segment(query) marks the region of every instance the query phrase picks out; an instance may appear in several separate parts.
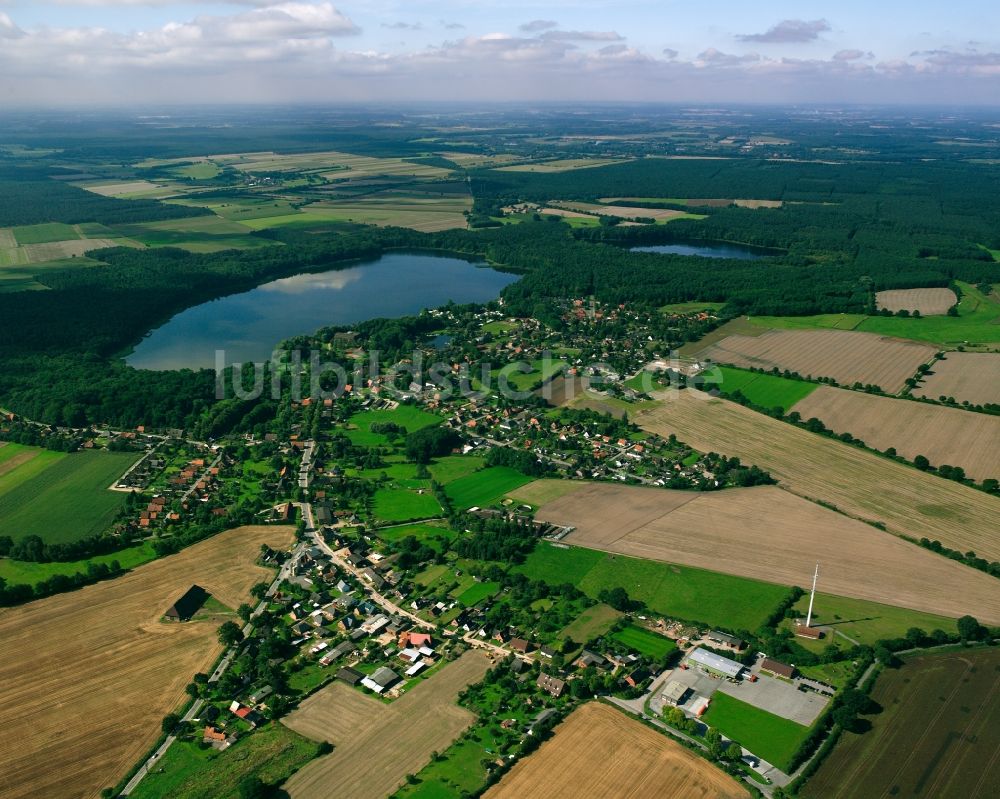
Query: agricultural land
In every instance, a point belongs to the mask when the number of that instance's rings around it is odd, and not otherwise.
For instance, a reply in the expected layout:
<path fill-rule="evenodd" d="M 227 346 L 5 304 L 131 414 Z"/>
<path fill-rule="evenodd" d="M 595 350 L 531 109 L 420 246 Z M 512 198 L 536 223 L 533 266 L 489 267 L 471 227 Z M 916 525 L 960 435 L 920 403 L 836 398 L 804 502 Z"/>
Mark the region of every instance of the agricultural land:
<path fill-rule="evenodd" d="M 844 513 L 868 521 L 884 523 L 888 531 L 917 538 L 926 537 L 965 552 L 971 550 L 991 559 L 1000 558 L 1000 542 L 996 535 L 995 519 L 1000 503 L 998 498 L 916 470 L 843 443 L 829 440 L 727 401 L 694 396 L 694 392 L 682 391 L 674 398 L 637 411 L 634 418 L 644 429 L 664 435 L 675 433 L 700 450 L 721 452 L 766 467 L 786 489 L 803 497 L 832 504 Z"/>
<path fill-rule="evenodd" d="M 261 544 L 286 545 L 291 539 L 291 528 L 253 527 L 235 529 L 193 546 L 176 555 L 143 566 L 121 578 L 0 612 L 0 640 L 5 651 L 22 653 L 0 664 L 0 699 L 7 711 L 0 725 L 0 747 L 6 754 L 1 792 L 10 797 L 65 796 L 92 797 L 119 778 L 157 738 L 160 718 L 180 705 L 185 687 L 195 672 L 208 670 L 222 648 L 215 639 L 219 619 L 178 623 L 162 622 L 163 613 L 194 583 L 203 586 L 220 604 L 233 609 L 246 600 L 251 585 L 272 573 L 254 564 Z"/>
<path fill-rule="evenodd" d="M 961 403 L 966 402 L 973 404 L 1000 404 L 1000 354 L 990 353 L 948 352 L 944 359 L 935 362 L 931 371 L 914 390 L 915 394 L 933 399 L 941 397 L 951 397 Z"/>
<path fill-rule="evenodd" d="M 881 710 L 865 719 L 872 729 L 864 734 L 845 732 L 831 754 L 801 793 L 809 799 L 865 799 L 870 796 L 933 797 L 944 799 L 993 796 L 1000 792 L 1000 729 L 995 722 L 1000 702 L 1000 652 L 996 648 L 909 656 L 898 669 L 887 669 L 880 675 L 871 696 Z"/>
<path fill-rule="evenodd" d="M 312 696 L 282 722 L 291 729 L 317 741 L 334 743 L 334 752 L 308 764 L 286 783 L 285 788 L 293 799 L 328 796 L 328 785 L 334 784 L 347 795 L 361 799 L 380 799 L 399 787 L 407 773 L 415 772 L 429 760 L 432 752 L 445 749 L 474 720 L 472 714 L 454 704 L 459 692 L 467 685 L 480 679 L 490 663 L 483 653 L 469 652 L 388 706 L 339 684 L 335 684 Z"/>
<path fill-rule="evenodd" d="M 536 518 L 575 529 L 564 539 L 566 543 L 644 559 L 673 563 L 791 586 L 807 585 L 816 561 L 823 563 L 825 591 L 839 595 L 892 604 L 955 618 L 973 610 L 992 621 L 1000 621 L 1000 595 L 991 576 L 980 574 L 865 524 L 836 513 L 778 488 L 769 486 L 700 494 L 594 483 L 540 507 Z"/>
<path fill-rule="evenodd" d="M 872 447 L 884 451 L 890 448 L 911 461 L 918 455 L 924 455 L 935 467 L 943 464 L 962 467 L 966 474 L 978 481 L 1000 476 L 1000 449 L 995 445 L 1000 439 L 1000 417 L 923 403 L 876 396 L 827 386 L 820 386 L 790 408 L 806 419 L 816 417 L 835 433 L 849 433 Z"/>
<path fill-rule="evenodd" d="M 8 443 L 0 452 L 0 528 L 17 540 L 34 534 L 52 542 L 74 541 L 101 533 L 109 526 L 125 499 L 124 494 L 109 491 L 111 484 L 139 458 L 135 453 L 92 451 L 66 454 Z"/>
<path fill-rule="evenodd" d="M 907 378 L 912 377 L 919 366 L 930 361 L 936 351 L 933 347 L 916 342 L 848 331 L 824 330 L 775 330 L 756 336 L 729 336 L 701 353 L 701 358 L 736 366 L 786 370 L 806 376 L 832 378 L 841 384 L 850 385 L 856 383 L 877 385 L 887 392 L 896 393 L 902 389 Z"/>
<path fill-rule="evenodd" d="M 927 288 L 923 289 L 902 289 L 881 291 L 876 293 L 876 302 L 879 309 L 884 309 L 894 312 L 903 310 L 911 312 L 916 311 L 925 316 L 945 314 L 952 306 L 957 304 L 958 299 L 953 290 L 946 288 Z"/>
<path fill-rule="evenodd" d="M 494 787 L 484 794 L 489 799 L 511 799 L 542 794 L 559 799 L 604 799 L 609 796 L 627 796 L 641 799 L 735 799 L 749 795 L 732 778 L 725 775 L 663 734 L 654 731 L 606 705 L 590 703 L 576 710 L 535 753 L 519 763 Z"/>

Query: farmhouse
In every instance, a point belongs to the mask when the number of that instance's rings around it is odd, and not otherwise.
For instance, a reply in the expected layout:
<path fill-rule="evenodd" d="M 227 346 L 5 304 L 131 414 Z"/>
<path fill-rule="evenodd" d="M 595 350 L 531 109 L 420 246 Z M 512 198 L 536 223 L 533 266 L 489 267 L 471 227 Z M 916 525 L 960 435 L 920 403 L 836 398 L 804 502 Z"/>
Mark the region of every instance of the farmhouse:
<path fill-rule="evenodd" d="M 532 643 L 522 638 L 515 637 L 511 639 L 509 644 L 511 649 L 522 654 L 528 653 L 532 648 Z"/>
<path fill-rule="evenodd" d="M 710 630 L 706 637 L 713 643 L 726 646 L 738 651 L 742 650 L 746 645 L 744 640 L 742 639 L 717 630 Z"/>
<path fill-rule="evenodd" d="M 668 705 L 676 707 L 682 704 L 690 692 L 690 688 L 675 680 L 671 680 L 665 687 L 661 695 L 664 703 Z"/>
<path fill-rule="evenodd" d="M 351 686 L 357 685 L 365 677 L 362 673 L 350 667 L 343 667 L 336 673 L 336 679 L 340 680 Z"/>
<path fill-rule="evenodd" d="M 784 677 L 790 679 L 794 678 L 796 674 L 796 670 L 794 666 L 787 665 L 769 658 L 765 658 L 761 664 L 761 670 L 772 674 L 776 676 Z"/>
<path fill-rule="evenodd" d="M 371 675 L 362 679 L 361 684 L 373 691 L 380 694 L 400 681 L 401 677 L 389 668 L 383 666 L 378 669 Z"/>
<path fill-rule="evenodd" d="M 184 621 L 188 620 L 198 611 L 209 596 L 208 592 L 197 585 L 192 585 L 185 594 L 174 603 L 165 613 L 166 618 L 173 621 Z"/>
<path fill-rule="evenodd" d="M 740 663 L 699 648 L 691 652 L 687 657 L 687 663 L 695 665 L 707 673 L 727 679 L 736 680 L 744 673 L 745 667 Z"/>
<path fill-rule="evenodd" d="M 559 678 L 543 673 L 541 673 L 537 679 L 536 684 L 539 688 L 547 692 L 556 699 L 562 694 L 565 687 L 565 682 Z"/>

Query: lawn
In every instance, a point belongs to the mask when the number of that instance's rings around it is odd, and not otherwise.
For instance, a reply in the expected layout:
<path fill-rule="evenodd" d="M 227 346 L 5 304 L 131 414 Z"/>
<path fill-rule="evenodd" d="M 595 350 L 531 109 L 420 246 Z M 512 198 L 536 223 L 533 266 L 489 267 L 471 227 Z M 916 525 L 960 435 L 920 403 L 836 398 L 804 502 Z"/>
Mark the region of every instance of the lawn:
<path fill-rule="evenodd" d="M 491 597 L 497 593 L 500 588 L 500 584 L 496 582 L 476 582 L 454 597 L 466 607 L 472 607 L 487 598 Z"/>
<path fill-rule="evenodd" d="M 694 301 L 669 304 L 662 307 L 661 311 L 668 313 L 687 314 L 698 313 L 704 311 L 713 313 L 721 310 L 725 303 L 719 302 L 704 301 L 702 302 Z"/>
<path fill-rule="evenodd" d="M 558 637 L 562 639 L 569 639 L 575 642 L 585 643 L 606 633 L 622 615 L 620 612 L 603 603 L 599 603 L 585 610 L 559 633 Z"/>
<path fill-rule="evenodd" d="M 406 524 L 382 528 L 375 531 L 376 535 L 385 542 L 392 543 L 411 536 L 423 543 L 428 542 L 432 544 L 436 538 L 443 537 L 450 541 L 454 538 L 455 533 L 446 527 L 425 523 L 418 523 L 414 524 Z"/>
<path fill-rule="evenodd" d="M 214 178 L 220 174 L 221 170 L 218 166 L 213 163 L 205 161 L 176 167 L 171 172 L 183 178 L 188 178 L 196 180 L 208 180 Z"/>
<path fill-rule="evenodd" d="M 438 517 L 442 514 L 442 509 L 432 493 L 428 489 L 421 493 L 416 490 L 401 488 L 381 488 L 376 491 L 374 497 L 374 513 L 378 519 L 388 522 L 400 522 Z"/>
<path fill-rule="evenodd" d="M 715 692 L 708 710 L 702 718 L 704 722 L 745 747 L 759 757 L 783 770 L 787 769 L 790 761 L 808 735 L 810 728 L 767 712 L 720 692 Z"/>
<path fill-rule="evenodd" d="M 756 630 L 789 593 L 785 587 L 694 568 L 609 554 L 576 547 L 563 548 L 540 542 L 524 564 L 515 568 L 532 579 L 553 583 L 571 582 L 589 596 L 596 599 L 602 589 L 624 588 L 631 598 L 643 602 L 651 611 L 681 619 L 739 630 Z"/>
<path fill-rule="evenodd" d="M 172 746 L 159 762 L 155 770 L 148 775 L 131 795 L 137 799 L 192 799 L 206 797 L 214 799 L 228 799 L 240 796 L 238 785 L 245 776 L 256 775 L 263 781 L 273 784 L 285 779 L 315 756 L 316 744 L 278 723 L 272 723 L 251 734 L 246 734 L 226 751 L 202 750 L 196 744 L 181 742 Z"/>
<path fill-rule="evenodd" d="M 513 468 L 497 465 L 454 480 L 444 488 L 457 509 L 466 509 L 474 506 L 485 507 L 498 503 L 508 493 L 531 481 L 531 479 Z"/>
<path fill-rule="evenodd" d="M 839 661 L 837 662 L 798 667 L 799 672 L 804 676 L 821 681 L 839 688 L 847 687 L 855 668 L 851 661 Z"/>
<path fill-rule="evenodd" d="M 813 625 L 827 626 L 860 643 L 872 645 L 881 639 L 903 637 L 908 629 L 916 626 L 928 633 L 938 628 L 953 633 L 956 628 L 954 619 L 869 601 L 817 593 L 814 606 Z M 795 641 L 811 651 L 819 652 L 832 643 L 844 648 L 850 647 L 852 642 L 835 633 L 833 637 L 826 637 L 819 641 L 796 637 Z M 808 608 L 808 596 L 803 596 L 793 607 L 804 617 Z M 781 625 L 792 630 L 792 622 L 786 619 Z"/>
<path fill-rule="evenodd" d="M 140 456 L 134 453 L 85 452 L 68 455 L 39 451 L 37 456 L 0 477 L 0 528 L 16 540 L 29 535 L 37 535 L 49 542 L 69 542 L 99 534 L 108 527 L 125 498 L 125 493 L 113 492 L 106 489 Z"/>
<path fill-rule="evenodd" d="M 636 626 L 630 625 L 610 636 L 616 641 L 640 655 L 651 657 L 657 660 L 661 659 L 671 652 L 677 649 L 676 643 L 665 637 Z"/>
<path fill-rule="evenodd" d="M 496 753 L 497 744 L 485 728 L 477 727 L 469 731 L 417 774 L 418 783 L 406 784 L 393 794 L 401 799 L 455 799 L 460 796 L 471 795 L 482 788 L 486 780 L 486 772 L 483 766 L 484 760 Z"/>
<path fill-rule="evenodd" d="M 56 574 L 69 575 L 86 572 L 88 563 L 107 564 L 117 560 L 122 569 L 130 569 L 152 560 L 156 557 L 151 544 L 147 542 L 140 545 L 79 561 L 42 563 L 16 561 L 6 558 L 0 558 L 0 578 L 6 580 L 8 584 L 26 584 L 33 585 Z"/>
<path fill-rule="evenodd" d="M 434 480 L 443 485 L 450 483 L 459 478 L 464 477 L 482 468 L 485 464 L 485 459 L 474 456 L 460 456 L 456 455 L 442 457 L 435 460 L 428 468 Z"/>
<path fill-rule="evenodd" d="M 344 431 L 353 444 L 363 446 L 385 445 L 389 439 L 383 434 L 370 432 L 371 424 L 390 422 L 404 427 L 408 433 L 441 423 L 443 418 L 412 406 L 401 405 L 394 410 L 380 410 L 364 411 L 351 417 L 350 422 L 355 428 Z"/>
<path fill-rule="evenodd" d="M 561 372 L 567 366 L 564 361 L 549 359 L 537 359 L 530 362 L 514 361 L 502 367 L 491 372 L 492 385 L 502 391 L 506 386 L 516 391 L 524 391 L 531 390 L 532 386 L 539 381 L 545 382 Z M 529 371 L 522 371 L 524 363 L 530 367 Z"/>

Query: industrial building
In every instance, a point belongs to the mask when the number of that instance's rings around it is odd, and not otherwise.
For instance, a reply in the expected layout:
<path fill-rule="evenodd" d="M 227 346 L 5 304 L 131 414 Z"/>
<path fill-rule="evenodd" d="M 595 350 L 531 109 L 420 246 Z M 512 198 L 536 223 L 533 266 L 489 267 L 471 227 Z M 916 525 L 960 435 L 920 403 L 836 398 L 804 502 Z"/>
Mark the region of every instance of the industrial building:
<path fill-rule="evenodd" d="M 688 654 L 686 661 L 696 666 L 708 673 L 725 679 L 738 680 L 747 668 L 735 661 L 700 648 L 697 648 Z"/>

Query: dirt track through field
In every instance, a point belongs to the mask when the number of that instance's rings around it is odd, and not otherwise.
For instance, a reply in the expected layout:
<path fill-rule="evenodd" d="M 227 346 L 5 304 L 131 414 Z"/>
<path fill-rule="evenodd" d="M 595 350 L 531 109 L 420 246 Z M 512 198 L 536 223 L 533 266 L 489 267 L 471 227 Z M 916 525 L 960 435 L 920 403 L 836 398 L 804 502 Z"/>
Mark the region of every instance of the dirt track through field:
<path fill-rule="evenodd" d="M 899 606 L 955 618 L 968 613 L 1000 624 L 1000 588 L 994 578 L 772 486 L 699 493 L 604 483 L 581 483 L 581 489 L 541 505 L 536 515 L 541 520 L 577 528 L 564 539 L 565 543 L 636 557 L 685 565 L 792 586 L 808 587 L 815 563 L 821 563 L 823 592 Z"/>
<path fill-rule="evenodd" d="M 0 724 L 0 795 L 7 799 L 96 797 L 102 788 L 114 784 L 158 738 L 161 717 L 178 708 L 185 696 L 184 687 L 197 671 L 208 671 L 221 650 L 215 638 L 219 621 L 161 622 L 162 614 L 195 582 L 232 609 L 247 599 L 250 587 L 273 573 L 253 564 L 262 543 L 284 547 L 294 538 L 291 527 L 249 527 L 228 531 L 118 578 L 0 612 L 0 707 L 4 709 Z"/>
<path fill-rule="evenodd" d="M 945 359 L 934 363 L 931 369 L 932 374 L 926 376 L 912 393 L 938 400 L 940 396 L 953 397 L 959 402 L 967 401 L 973 404 L 1000 403 L 1000 353 L 971 353 L 947 352 Z"/>
<path fill-rule="evenodd" d="M 645 429 L 666 436 L 673 433 L 698 450 L 740 457 L 744 463 L 757 465 L 769 471 L 785 487 L 799 496 L 831 503 L 845 513 L 863 520 L 883 523 L 890 532 L 917 538 L 926 537 L 963 552 L 971 550 L 991 560 L 1000 560 L 1000 498 L 918 470 L 877 455 L 810 432 L 724 400 L 696 396 L 694 391 L 679 391 L 675 397 L 635 411 L 632 419 Z"/>
<path fill-rule="evenodd" d="M 891 447 L 911 461 L 916 455 L 924 455 L 934 467 L 944 464 L 962 467 L 967 475 L 978 481 L 1000 477 L 1000 417 L 900 399 L 882 397 L 825 386 L 821 386 L 790 409 L 801 414 L 803 419 L 818 418 L 830 429 L 838 433 L 848 432 L 868 445 L 883 451 Z"/>
<path fill-rule="evenodd" d="M 336 747 L 332 753 L 309 763 L 283 785 L 293 799 L 327 799 L 333 794 L 354 799 L 382 799 L 399 787 L 408 773 L 416 773 L 429 762 L 432 752 L 445 750 L 475 719 L 471 712 L 455 704 L 458 694 L 468 685 L 480 680 L 491 664 L 490 658 L 478 651 L 469 651 L 388 705 L 336 681 L 314 695 L 282 721 L 291 729 L 317 741 L 328 741 Z"/>
<path fill-rule="evenodd" d="M 19 467 L 35 458 L 39 454 L 39 450 L 29 450 L 14 455 L 10 458 L 0 463 L 0 477 L 15 470 Z"/>
<path fill-rule="evenodd" d="M 935 347 L 927 344 L 854 331 L 819 329 L 815 330 L 770 330 L 759 336 L 734 335 L 726 338 L 701 353 L 700 358 L 741 367 L 788 370 L 805 376 L 834 378 L 841 385 L 851 385 L 856 382 L 878 385 L 887 393 L 897 393 L 904 387 L 906 379 L 914 375 L 920 365 L 929 361 L 937 351 Z"/>
<path fill-rule="evenodd" d="M 538 750 L 516 764 L 497 784 L 485 793 L 485 799 L 519 799 L 543 797 L 547 799 L 610 799 L 614 797 L 633 799 L 742 799 L 749 794 L 734 779 L 663 734 L 655 731 L 609 706 L 594 702 L 580 707 L 555 729 L 554 736 L 543 743 Z"/>

